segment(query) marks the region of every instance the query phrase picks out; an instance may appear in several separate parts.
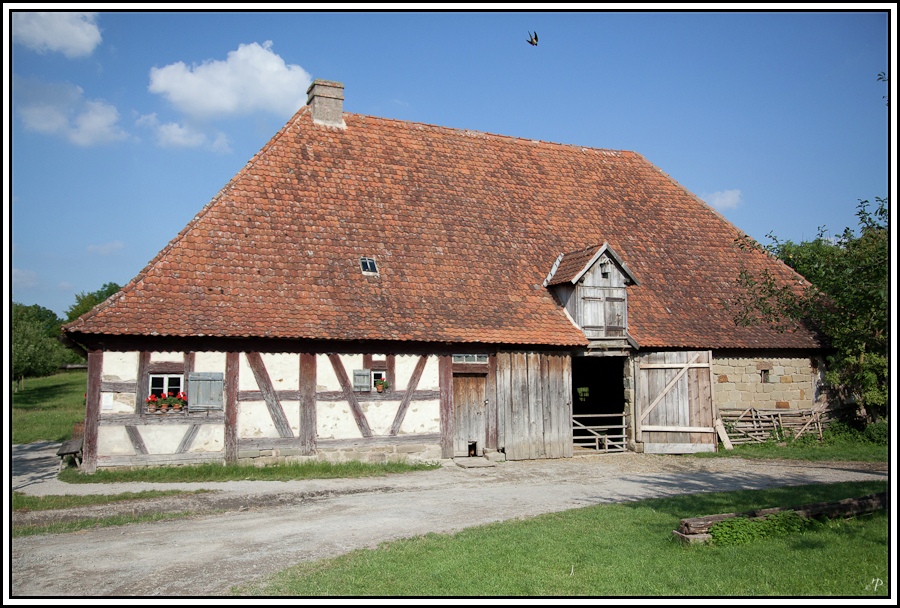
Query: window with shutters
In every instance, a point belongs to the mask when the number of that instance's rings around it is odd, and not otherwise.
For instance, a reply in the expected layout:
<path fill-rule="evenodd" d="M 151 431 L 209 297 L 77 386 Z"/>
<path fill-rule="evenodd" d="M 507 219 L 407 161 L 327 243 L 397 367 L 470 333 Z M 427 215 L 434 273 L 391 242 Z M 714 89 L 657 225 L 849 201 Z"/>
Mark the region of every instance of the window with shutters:
<path fill-rule="evenodd" d="M 216 372 L 191 372 L 188 376 L 187 391 L 189 412 L 224 410 L 224 374 Z"/>
<path fill-rule="evenodd" d="M 353 390 L 359 392 L 371 392 L 374 384 L 371 370 L 367 369 L 353 370 Z"/>

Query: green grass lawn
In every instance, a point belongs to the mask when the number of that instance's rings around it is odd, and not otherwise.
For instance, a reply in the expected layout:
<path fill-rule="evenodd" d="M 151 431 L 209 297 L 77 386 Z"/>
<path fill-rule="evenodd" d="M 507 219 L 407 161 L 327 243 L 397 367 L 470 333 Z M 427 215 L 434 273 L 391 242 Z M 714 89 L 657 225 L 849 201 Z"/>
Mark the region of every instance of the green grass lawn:
<path fill-rule="evenodd" d="M 681 518 L 775 506 L 794 506 L 812 502 L 836 500 L 885 490 L 885 483 L 861 482 L 681 496 L 591 507 L 467 529 L 455 534 L 433 534 L 385 544 L 374 550 L 359 550 L 335 559 L 304 563 L 283 571 L 260 584 L 233 588 L 234 596 L 530 596 L 553 597 L 586 596 L 886 596 L 888 582 L 888 527 L 885 513 L 817 524 L 813 530 L 790 536 L 769 538 L 740 546 L 684 545 L 671 534 Z"/>
<path fill-rule="evenodd" d="M 24 389 L 12 393 L 12 444 L 22 444 L 43 441 L 61 442 L 71 438 L 73 423 L 84 420 L 85 414 L 84 396 L 86 389 L 86 371 L 80 370 L 60 373 L 49 377 L 26 379 Z"/>
<path fill-rule="evenodd" d="M 699 453 L 694 455 L 701 458 L 720 457 L 730 457 L 764 459 L 787 459 L 813 461 L 845 461 L 886 462 L 888 455 L 888 446 L 864 441 L 848 441 L 805 442 L 790 442 L 785 445 L 780 445 L 774 441 L 765 443 L 736 445 L 733 450 L 724 450 L 721 446 L 718 452 Z"/>
<path fill-rule="evenodd" d="M 260 481 L 284 481 L 302 479 L 357 478 L 435 469 L 440 468 L 441 464 L 396 462 L 372 463 L 357 461 L 334 463 L 319 461 L 305 461 L 264 466 L 248 465 L 225 465 L 218 463 L 182 466 L 138 467 L 120 470 L 99 470 L 92 474 L 83 474 L 73 468 L 64 469 L 59 475 L 60 480 L 69 483 L 91 484 L 98 483 L 146 482 L 160 483 L 189 482 L 239 481 L 245 480 Z"/>

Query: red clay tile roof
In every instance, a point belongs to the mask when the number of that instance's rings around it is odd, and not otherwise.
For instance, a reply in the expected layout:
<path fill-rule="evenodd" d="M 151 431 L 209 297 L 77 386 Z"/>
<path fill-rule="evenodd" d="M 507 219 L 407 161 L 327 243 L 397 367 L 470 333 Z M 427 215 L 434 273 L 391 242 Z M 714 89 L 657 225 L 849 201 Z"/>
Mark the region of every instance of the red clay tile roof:
<path fill-rule="evenodd" d="M 590 263 L 601 251 L 605 251 L 608 256 L 620 264 L 625 275 L 637 283 L 627 266 L 623 264 L 613 250 L 609 248 L 608 243 L 601 245 L 594 245 L 581 250 L 564 254 L 559 260 L 559 264 L 546 284 L 550 286 L 574 282 L 587 270 Z"/>
<path fill-rule="evenodd" d="M 740 268 L 769 268 L 784 281 L 798 282 L 800 277 L 765 253 L 740 251 L 733 245 L 740 231 L 637 153 L 556 144 L 345 113 L 346 130 L 314 125 L 305 106 L 121 292 L 68 326 L 65 331 L 86 334 L 297 338 L 301 339 L 425 341 L 562 346 L 587 344 L 542 282 L 560 253 L 595 247 L 606 241 L 641 282 L 629 287 L 629 332 L 642 347 L 717 348 L 814 348 L 818 344 L 807 331 L 780 333 L 765 327 L 736 327 L 721 301 L 733 297 Z M 374 257 L 380 274 L 366 277 L 360 270 L 360 257 Z"/>

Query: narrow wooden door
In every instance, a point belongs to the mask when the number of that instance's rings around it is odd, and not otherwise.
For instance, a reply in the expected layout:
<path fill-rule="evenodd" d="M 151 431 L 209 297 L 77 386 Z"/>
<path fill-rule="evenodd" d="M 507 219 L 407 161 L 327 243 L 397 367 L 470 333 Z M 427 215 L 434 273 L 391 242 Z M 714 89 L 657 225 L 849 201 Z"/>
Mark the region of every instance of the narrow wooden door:
<path fill-rule="evenodd" d="M 454 374 L 453 379 L 454 431 L 454 450 L 456 454 L 469 453 L 470 444 L 475 443 L 477 447 L 477 455 L 482 455 L 487 439 L 486 376 L 482 374 Z"/>

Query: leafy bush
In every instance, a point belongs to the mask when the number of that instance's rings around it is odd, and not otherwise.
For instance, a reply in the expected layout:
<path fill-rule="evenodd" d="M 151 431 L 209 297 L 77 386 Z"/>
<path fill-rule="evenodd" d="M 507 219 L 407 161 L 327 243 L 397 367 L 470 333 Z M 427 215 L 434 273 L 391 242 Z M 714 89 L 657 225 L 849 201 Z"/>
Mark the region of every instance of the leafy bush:
<path fill-rule="evenodd" d="M 804 518 L 800 516 L 794 511 L 787 510 L 771 515 L 763 519 L 752 519 L 745 517 L 735 517 L 712 525 L 709 530 L 714 544 L 719 545 L 734 545 L 745 544 L 769 537 L 780 537 L 800 533 L 815 526 L 815 520 Z"/>
<path fill-rule="evenodd" d="M 865 439 L 870 442 L 877 445 L 887 445 L 888 443 L 889 429 L 887 421 L 883 420 L 869 425 L 865 428 L 864 435 Z"/>

